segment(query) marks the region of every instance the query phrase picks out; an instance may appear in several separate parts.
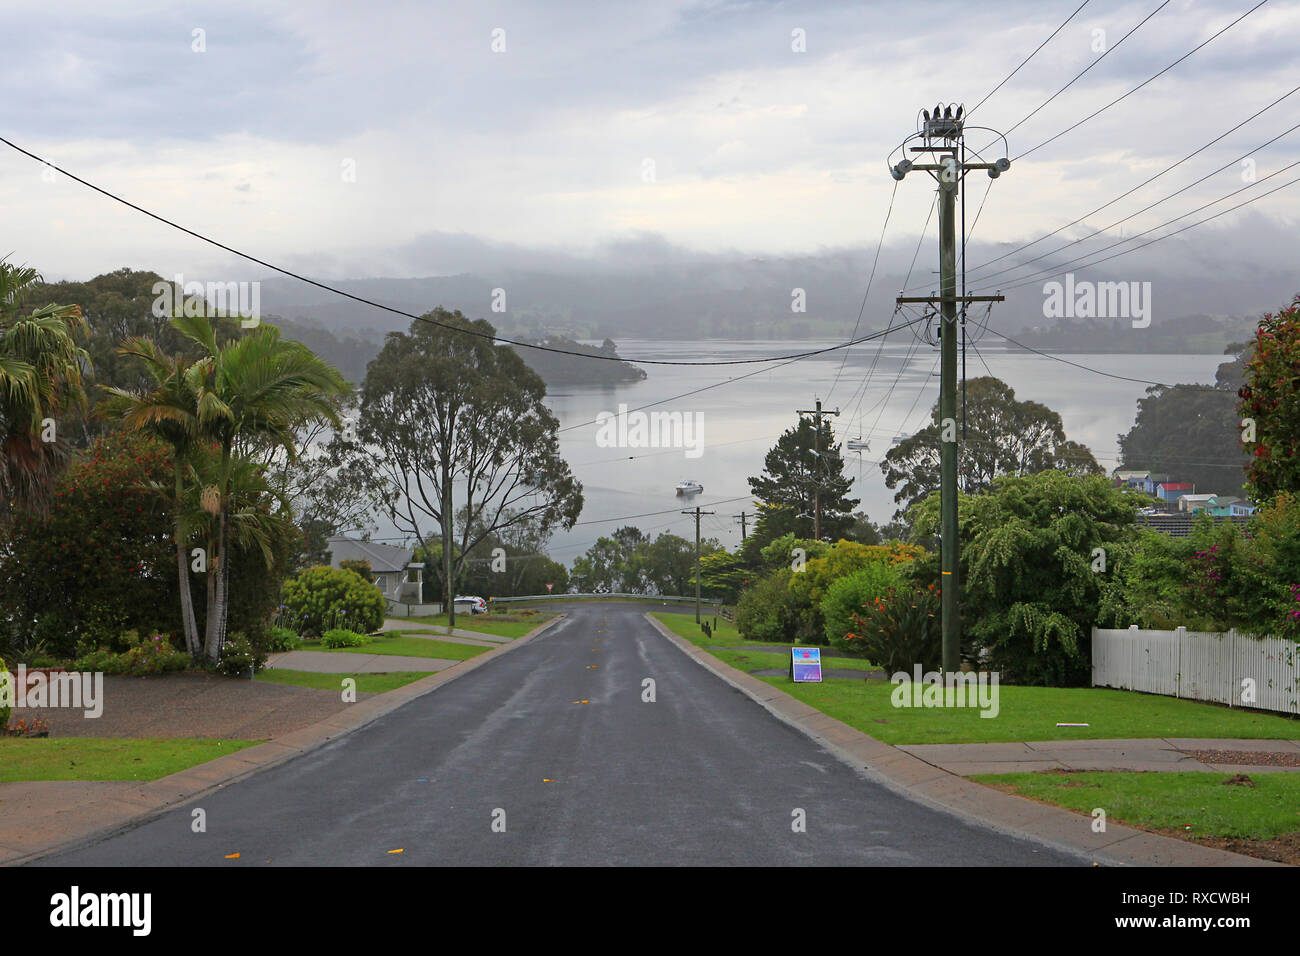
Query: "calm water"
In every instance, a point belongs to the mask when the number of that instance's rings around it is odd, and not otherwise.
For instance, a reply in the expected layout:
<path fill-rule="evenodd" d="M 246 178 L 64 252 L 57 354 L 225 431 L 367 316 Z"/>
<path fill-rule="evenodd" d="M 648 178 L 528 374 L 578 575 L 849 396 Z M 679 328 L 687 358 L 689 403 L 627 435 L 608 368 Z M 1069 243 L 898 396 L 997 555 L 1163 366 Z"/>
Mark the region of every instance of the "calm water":
<path fill-rule="evenodd" d="M 761 473 L 765 456 L 782 432 L 796 423 L 795 409 L 811 409 L 819 396 L 825 408 L 842 412 L 832 422 L 838 442 L 861 435 L 871 446 L 859 455 L 845 450 L 846 472 L 854 477 L 859 507 L 878 523 L 890 520 L 897 506 L 877 464 L 896 435 L 907 435 L 925 425 L 939 391 L 937 348 L 915 342 L 907 330 L 886 342 L 864 391 L 862 385 L 876 355 L 876 342 L 854 348 L 845 362 L 842 351 L 806 359 L 776 369 L 760 366 L 646 366 L 647 380 L 620 386 L 555 388 L 547 397 L 561 424 L 561 451 L 584 487 L 585 506 L 578 527 L 554 535 L 548 552 L 567 565 L 597 539 L 628 523 L 654 535 L 667 530 L 691 539 L 695 520 L 679 512 L 696 504 L 717 514 L 702 519 L 701 532 L 733 548 L 740 540 L 739 512 L 754 512 L 746 478 Z M 1100 376 L 1035 354 L 1001 348 L 989 337 L 967 356 L 967 375 L 972 378 L 990 373 L 1010 383 L 1019 400 L 1036 400 L 1061 414 L 1068 438 L 1085 443 L 1107 470 L 1117 466 L 1117 437 L 1130 428 L 1147 385 Z M 646 410 L 702 415 L 702 456 L 688 459 L 684 449 L 599 447 L 594 420 L 603 412 L 616 413 L 621 402 L 631 409 L 713 385 L 717 387 Z M 1222 355 L 1069 355 L 1062 358 L 1116 375 L 1171 383 L 1212 383 Z M 698 361 L 790 354 L 835 344 L 780 341 L 680 342 L 620 340 L 621 355 Z M 688 499 L 675 496 L 675 485 L 686 478 L 702 482 L 704 492 Z M 376 536 L 393 535 L 391 527 L 380 527 Z"/>
<path fill-rule="evenodd" d="M 631 385 L 605 388 L 558 387 L 547 397 L 563 428 L 590 422 L 602 412 L 616 413 L 621 402 L 633 408 L 729 379 L 727 384 L 649 409 L 703 414 L 703 455 L 689 460 L 683 450 L 599 448 L 595 424 L 561 432 L 561 449 L 586 491 L 582 524 L 553 538 L 550 550 L 556 559 L 568 563 L 599 537 L 628 522 L 648 532 L 671 531 L 689 538 L 694 534 L 694 519 L 678 512 L 695 504 L 718 513 L 702 520 L 702 532 L 732 547 L 740 541 L 739 511 L 753 512 L 752 500 L 724 501 L 748 495 L 747 477 L 761 473 L 764 457 L 781 433 L 796 422 L 795 409 L 810 409 L 819 396 L 827 409 L 839 408 L 841 415 L 832 421 L 838 441 L 861 436 L 872 444 L 860 455 L 845 451 L 846 472 L 855 476 L 855 495 L 873 521 L 889 521 L 896 507 L 877 464 L 895 436 L 909 434 L 923 426 L 938 395 L 938 350 L 927 345 L 915 346 L 908 331 L 885 344 L 864 393 L 860 388 L 876 353 L 876 342 L 853 348 L 837 381 L 844 353 L 830 353 L 739 379 L 757 367 L 711 367 L 646 366 L 648 379 Z M 1146 385 L 1104 377 L 1020 350 L 1003 350 L 989 340 L 978 346 L 984 362 L 968 351 L 967 376 L 992 374 L 1010 383 L 1018 399 L 1039 401 L 1061 414 L 1068 437 L 1086 444 L 1106 469 L 1117 465 L 1117 436 L 1130 428 Z M 1118 375 L 1171 383 L 1212 383 L 1222 355 L 1069 355 L 1062 358 Z M 620 354 L 683 360 L 730 359 L 794 353 L 818 348 L 818 344 L 782 342 L 661 342 L 620 340 Z M 673 487 L 687 477 L 702 482 L 705 492 L 689 500 L 676 497 Z M 667 511 L 623 522 L 607 519 Z"/>

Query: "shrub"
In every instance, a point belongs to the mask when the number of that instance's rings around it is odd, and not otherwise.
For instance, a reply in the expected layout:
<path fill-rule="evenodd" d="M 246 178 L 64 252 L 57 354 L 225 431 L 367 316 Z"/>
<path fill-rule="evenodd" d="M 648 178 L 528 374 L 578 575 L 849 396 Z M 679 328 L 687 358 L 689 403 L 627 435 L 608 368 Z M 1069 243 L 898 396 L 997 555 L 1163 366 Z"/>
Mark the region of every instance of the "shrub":
<path fill-rule="evenodd" d="M 131 641 L 131 645 L 123 656 L 123 669 L 121 673 L 131 676 L 144 676 L 186 669 L 191 662 L 188 654 L 175 648 L 171 643 L 168 637 L 162 634 L 155 634 L 150 637 Z"/>
<path fill-rule="evenodd" d="M 5 701 L 13 699 L 13 676 L 8 672 L 4 660 L 0 658 L 0 732 L 4 731 L 8 724 L 11 711 L 11 707 L 6 705 Z"/>
<path fill-rule="evenodd" d="M 795 626 L 795 608 L 789 586 L 792 573 L 789 569 L 779 569 L 761 578 L 741 594 L 735 614 L 737 628 L 747 639 L 759 641 L 787 642 L 792 640 Z"/>
<path fill-rule="evenodd" d="M 346 559 L 339 562 L 340 567 L 344 569 L 353 571 L 369 582 L 373 578 L 373 573 L 369 561 L 361 559 Z"/>
<path fill-rule="evenodd" d="M 260 670 L 265 665 L 266 655 L 252 643 L 244 632 L 233 632 L 228 634 L 222 647 L 217 666 L 219 672 L 228 676 L 236 677 Z"/>
<path fill-rule="evenodd" d="M 128 632 L 123 639 L 129 646 L 125 652 L 119 653 L 107 648 L 98 648 L 79 657 L 74 664 L 74 670 L 131 676 L 148 676 L 186 669 L 190 664 L 190 655 L 176 649 L 165 634 L 155 634 L 142 639 L 134 632 Z"/>
<path fill-rule="evenodd" d="M 850 646 L 844 639 L 845 635 L 854 630 L 853 616 L 862 613 L 865 606 L 883 596 L 892 587 L 898 587 L 902 582 L 902 575 L 896 566 L 881 562 L 874 562 L 849 575 L 833 581 L 827 589 L 821 604 L 825 635 L 830 644 L 842 648 Z"/>
<path fill-rule="evenodd" d="M 279 652 L 295 650 L 301 647 L 302 642 L 298 634 L 288 627 L 272 627 L 268 633 L 267 648 L 274 652 Z"/>
<path fill-rule="evenodd" d="M 285 582 L 283 592 L 284 605 L 303 635 L 320 635 L 332 628 L 344 626 L 366 633 L 378 630 L 382 624 L 387 605 L 382 593 L 373 585 L 352 571 L 321 566 L 305 570 L 295 578 Z"/>
<path fill-rule="evenodd" d="M 938 591 L 933 585 L 923 588 L 916 588 L 905 584 L 887 589 L 883 595 L 868 603 L 861 613 L 852 617 L 853 629 L 845 634 L 844 646 L 861 651 L 873 662 L 891 674 L 901 671 L 910 672 L 915 664 L 920 664 L 923 671 L 937 671 L 942 663 L 942 634 L 940 625 Z"/>
<path fill-rule="evenodd" d="M 0 550 L 0 616 L 18 623 L 26 638 L 45 643 L 47 653 L 57 656 L 75 655 L 80 638 L 92 647 L 113 644 L 124 629 L 180 625 L 176 550 L 171 538 L 172 517 L 167 497 L 152 490 L 156 486 L 171 488 L 173 480 L 170 449 L 158 442 L 123 433 L 111 433 L 75 455 L 58 478 L 47 515 L 29 509 L 16 512 L 7 525 L 5 547 Z"/>
<path fill-rule="evenodd" d="M 359 647 L 370 643 L 370 638 L 363 634 L 344 629 L 333 629 L 326 632 L 322 637 L 322 644 L 328 648 Z"/>

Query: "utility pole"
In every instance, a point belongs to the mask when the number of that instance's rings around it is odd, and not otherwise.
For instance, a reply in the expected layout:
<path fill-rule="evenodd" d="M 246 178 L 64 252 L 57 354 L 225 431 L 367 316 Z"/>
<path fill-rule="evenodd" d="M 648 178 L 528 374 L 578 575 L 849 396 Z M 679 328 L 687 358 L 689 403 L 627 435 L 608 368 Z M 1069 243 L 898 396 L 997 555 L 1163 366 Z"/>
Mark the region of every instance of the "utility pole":
<path fill-rule="evenodd" d="M 701 620 L 700 553 L 701 549 L 700 522 L 701 515 L 712 515 L 716 512 L 702 512 L 699 506 L 696 506 L 693 511 L 681 511 L 685 515 L 694 515 L 695 519 L 696 557 L 695 584 L 696 609 L 695 620 L 698 625 Z"/>
<path fill-rule="evenodd" d="M 795 410 L 800 415 L 808 414 L 814 416 L 815 424 L 815 440 L 814 453 L 816 460 L 813 466 L 820 471 L 821 468 L 820 431 L 821 422 L 824 415 L 831 415 L 838 416 L 840 413 L 838 408 L 833 411 L 823 410 L 821 400 L 817 398 L 814 410 Z M 814 483 L 814 539 L 820 541 L 821 537 L 820 532 L 821 505 L 820 498 L 820 476 Z"/>
<path fill-rule="evenodd" d="M 973 163 L 965 163 L 963 107 L 948 106 L 941 112 L 937 104 L 933 114 L 923 109 L 921 128 L 903 142 L 904 158 L 890 167 L 893 178 L 900 182 L 910 170 L 929 172 L 939 186 L 939 211 L 940 294 L 936 296 L 897 297 L 898 304 L 917 303 L 940 306 L 941 387 L 940 398 L 941 475 L 941 594 L 942 666 L 944 673 L 960 671 L 961 658 L 958 517 L 958 478 L 957 379 L 958 306 L 977 301 L 991 302 L 1004 301 L 1004 296 L 958 296 L 956 286 L 956 199 L 968 170 L 984 169 L 993 180 L 1010 168 L 1010 159 Z M 907 151 L 932 154 L 932 161 L 914 164 L 905 156 Z M 920 145 L 906 146 L 919 139 Z"/>
<path fill-rule="evenodd" d="M 739 515 L 732 516 L 739 519 L 742 527 L 742 543 L 747 539 L 747 525 L 746 521 L 747 515 L 743 510 Z"/>

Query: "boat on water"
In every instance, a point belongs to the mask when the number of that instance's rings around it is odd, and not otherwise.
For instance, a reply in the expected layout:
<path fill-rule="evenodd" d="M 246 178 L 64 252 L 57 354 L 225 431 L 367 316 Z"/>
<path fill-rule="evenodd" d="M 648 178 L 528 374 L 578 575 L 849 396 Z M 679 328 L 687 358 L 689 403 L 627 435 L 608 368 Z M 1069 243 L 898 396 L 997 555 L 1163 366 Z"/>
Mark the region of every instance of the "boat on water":
<path fill-rule="evenodd" d="M 704 487 L 700 482 L 692 480 L 685 480 L 676 484 L 676 494 L 680 496 L 683 495 L 690 495 L 702 493 Z"/>

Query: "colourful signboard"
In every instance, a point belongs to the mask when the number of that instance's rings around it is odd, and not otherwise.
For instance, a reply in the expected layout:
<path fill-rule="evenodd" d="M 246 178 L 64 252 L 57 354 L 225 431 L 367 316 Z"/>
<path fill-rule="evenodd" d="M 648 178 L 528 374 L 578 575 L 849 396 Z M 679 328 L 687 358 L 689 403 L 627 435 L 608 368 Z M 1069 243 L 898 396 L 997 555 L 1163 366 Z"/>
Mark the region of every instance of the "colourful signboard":
<path fill-rule="evenodd" d="M 790 676 L 794 682 L 822 682 L 820 648 L 791 648 L 791 667 Z"/>

